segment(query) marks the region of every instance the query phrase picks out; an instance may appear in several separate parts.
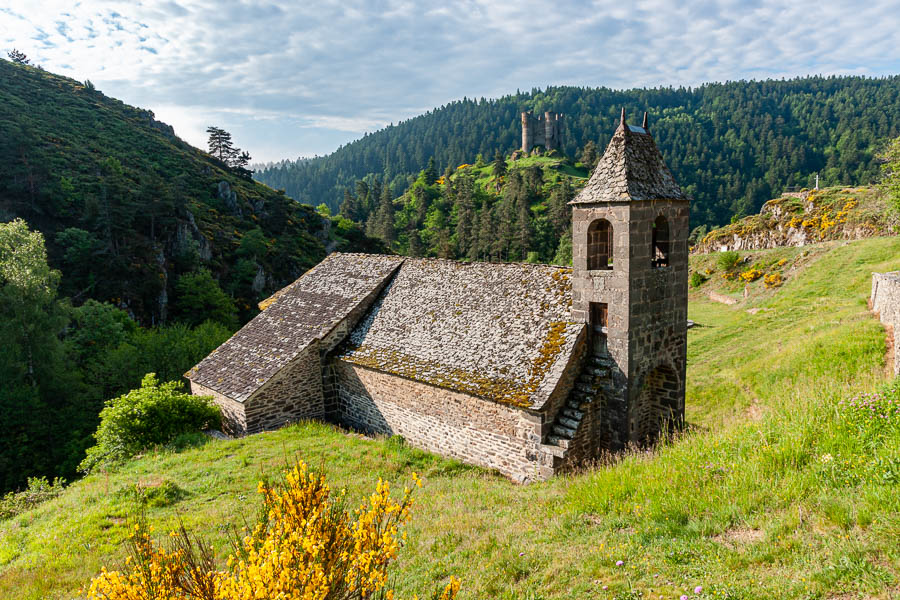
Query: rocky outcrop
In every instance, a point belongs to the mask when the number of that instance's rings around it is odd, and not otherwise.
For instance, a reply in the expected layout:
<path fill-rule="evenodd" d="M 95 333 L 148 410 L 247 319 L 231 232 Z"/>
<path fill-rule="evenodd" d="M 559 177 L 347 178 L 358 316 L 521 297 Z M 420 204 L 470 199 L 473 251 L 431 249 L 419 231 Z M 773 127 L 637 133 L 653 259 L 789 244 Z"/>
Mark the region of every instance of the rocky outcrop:
<path fill-rule="evenodd" d="M 238 217 L 242 217 L 242 211 L 239 205 L 236 191 L 232 189 L 228 181 L 224 180 L 221 180 L 218 185 L 217 196 L 224 204 L 230 213 Z"/>
<path fill-rule="evenodd" d="M 696 254 L 736 250 L 755 250 L 789 246 L 801 246 L 831 240 L 853 240 L 892 234 L 894 222 L 886 214 L 884 201 L 875 190 L 867 188 L 830 188 L 823 190 L 785 194 L 779 198 L 765 202 L 759 215 L 754 215 L 709 232 L 691 251 Z"/>

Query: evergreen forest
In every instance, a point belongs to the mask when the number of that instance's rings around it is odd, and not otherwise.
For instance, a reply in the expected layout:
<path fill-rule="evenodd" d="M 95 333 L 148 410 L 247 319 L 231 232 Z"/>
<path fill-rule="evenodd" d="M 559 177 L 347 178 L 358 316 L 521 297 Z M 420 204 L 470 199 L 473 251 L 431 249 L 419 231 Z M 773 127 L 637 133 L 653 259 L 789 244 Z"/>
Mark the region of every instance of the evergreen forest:
<path fill-rule="evenodd" d="M 616 125 L 621 107 L 625 107 L 630 122 L 639 122 L 643 111 L 649 111 L 650 128 L 674 176 L 694 200 L 691 214 L 693 226 L 726 224 L 733 216 L 756 213 L 764 202 L 791 186 L 811 186 L 818 172 L 821 185 L 868 184 L 879 175 L 876 157 L 886 140 L 900 135 L 900 77 L 817 76 L 784 80 L 738 81 L 690 87 L 619 90 L 604 88 L 550 87 L 488 100 L 465 98 L 362 137 L 326 156 L 272 164 L 256 173 L 256 178 L 306 204 L 326 204 L 333 212 L 338 211 L 346 189 L 355 193 L 356 181 L 380 179 L 396 198 L 408 189 L 433 157 L 438 172 L 475 162 L 479 154 L 488 162 L 498 152 L 508 155 L 521 145 L 520 111 L 529 110 L 539 115 L 549 110 L 564 113 L 561 125 L 562 154 L 577 160 L 590 141 L 601 154 Z"/>

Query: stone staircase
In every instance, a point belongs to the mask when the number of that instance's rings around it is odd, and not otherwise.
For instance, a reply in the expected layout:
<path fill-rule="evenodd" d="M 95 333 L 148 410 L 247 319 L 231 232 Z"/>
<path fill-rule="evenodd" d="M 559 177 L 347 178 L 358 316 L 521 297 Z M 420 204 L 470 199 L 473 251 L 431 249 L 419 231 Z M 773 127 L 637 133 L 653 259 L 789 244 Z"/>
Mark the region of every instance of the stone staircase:
<path fill-rule="evenodd" d="M 612 387 L 612 368 L 614 364 L 608 354 L 595 351 L 590 355 L 564 405 L 557 415 L 546 441 L 542 446 L 544 450 L 561 460 L 570 448 L 577 430 L 590 403 L 595 401 L 599 392 L 604 393 Z"/>

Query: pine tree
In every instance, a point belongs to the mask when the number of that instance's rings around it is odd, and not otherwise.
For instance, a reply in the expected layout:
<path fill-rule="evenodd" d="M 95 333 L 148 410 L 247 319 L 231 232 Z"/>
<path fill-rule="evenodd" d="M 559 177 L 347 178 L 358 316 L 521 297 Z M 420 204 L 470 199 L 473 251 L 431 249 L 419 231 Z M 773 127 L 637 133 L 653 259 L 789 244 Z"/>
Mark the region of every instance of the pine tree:
<path fill-rule="evenodd" d="M 345 188 L 343 200 L 340 206 L 339 211 L 341 216 L 352 221 L 357 221 L 358 217 L 358 212 L 356 199 L 351 194 L 349 190 Z"/>
<path fill-rule="evenodd" d="M 235 151 L 232 144 L 231 138 L 231 134 L 220 128 L 213 126 L 209 126 L 206 131 L 209 135 L 208 140 L 208 144 L 209 154 L 217 158 L 223 162 L 227 162 L 233 155 Z"/>
<path fill-rule="evenodd" d="M 526 258 L 533 245 L 533 234 L 534 230 L 532 222 L 532 214 L 527 199 L 521 196 L 517 201 L 516 210 L 517 214 L 516 221 L 516 228 L 515 232 L 516 244 L 522 260 Z"/>
<path fill-rule="evenodd" d="M 579 159 L 588 170 L 593 170 L 599 160 L 599 157 L 596 144 L 593 140 L 588 140 L 580 152 Z"/>
<path fill-rule="evenodd" d="M 411 219 L 407 228 L 408 242 L 408 256 L 419 257 L 423 255 L 423 247 L 418 229 L 418 225 L 415 220 Z"/>
<path fill-rule="evenodd" d="M 479 214 L 478 237 L 478 245 L 477 250 L 479 259 L 484 260 L 491 260 L 495 233 L 493 229 L 492 208 L 489 201 L 485 201 Z"/>
<path fill-rule="evenodd" d="M 571 220 L 571 208 L 568 204 L 574 197 L 574 192 L 568 179 L 563 179 L 561 183 L 553 189 L 550 199 L 549 216 L 551 223 L 554 236 L 559 237 L 570 226 Z"/>
<path fill-rule="evenodd" d="M 376 215 L 375 228 L 376 236 L 383 240 L 390 250 L 396 238 L 394 219 L 394 207 L 389 186 L 385 185 L 382 190 L 382 194 L 378 210 Z"/>
<path fill-rule="evenodd" d="M 435 162 L 433 157 L 431 157 L 428 162 L 426 169 L 424 171 L 424 178 L 426 185 L 433 186 L 437 179 L 437 171 L 435 166 Z"/>
<path fill-rule="evenodd" d="M 498 179 L 507 173 L 507 164 L 505 156 L 499 151 L 496 152 L 492 165 L 492 173 L 494 177 Z"/>
<path fill-rule="evenodd" d="M 453 258 L 453 250 L 449 233 L 447 229 L 441 229 L 438 234 L 437 249 L 437 254 L 439 258 L 449 259 Z"/>
<path fill-rule="evenodd" d="M 209 135 L 208 142 L 209 154 L 217 158 L 228 166 L 239 171 L 241 173 L 249 176 L 251 172 L 245 167 L 249 164 L 251 157 L 249 153 L 233 146 L 231 134 L 220 128 L 213 126 L 209 126 L 206 131 Z"/>
<path fill-rule="evenodd" d="M 473 183 L 469 177 L 463 177 L 458 180 L 458 188 L 456 198 L 456 207 L 457 221 L 456 225 L 457 255 L 461 257 L 467 256 L 471 243 L 473 224 L 473 206 L 472 189 Z"/>
<path fill-rule="evenodd" d="M 8 54 L 9 59 L 14 63 L 22 65 L 30 65 L 31 62 L 24 53 L 16 49 L 12 49 Z"/>

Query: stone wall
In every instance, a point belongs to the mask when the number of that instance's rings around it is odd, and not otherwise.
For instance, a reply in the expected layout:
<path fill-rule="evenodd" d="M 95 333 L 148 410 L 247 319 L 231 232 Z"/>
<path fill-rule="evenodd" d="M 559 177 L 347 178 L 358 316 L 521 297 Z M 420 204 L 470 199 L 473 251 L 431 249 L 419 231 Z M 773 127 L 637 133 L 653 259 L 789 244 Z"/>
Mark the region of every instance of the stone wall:
<path fill-rule="evenodd" d="M 218 392 L 202 385 L 194 381 L 190 382 L 191 393 L 195 395 L 212 396 L 214 401 L 222 409 L 222 428 L 224 432 L 235 436 L 247 434 L 247 425 L 245 412 L 243 403 L 237 402 Z"/>
<path fill-rule="evenodd" d="M 244 402 L 245 420 L 245 430 L 239 433 L 252 433 L 273 429 L 298 420 L 320 418 L 324 417 L 324 398 L 322 386 L 322 373 L 318 347 L 318 343 L 313 343 Z"/>
<path fill-rule="evenodd" d="M 537 413 L 404 378 L 335 359 L 331 363 L 338 400 L 341 422 L 350 427 L 370 433 L 402 436 L 413 446 L 478 465 L 495 469 L 517 481 L 527 481 L 545 478 L 553 473 L 545 467 L 552 458 L 540 451 L 541 419 Z"/>
<path fill-rule="evenodd" d="M 873 273 L 872 290 L 869 302 L 871 310 L 875 312 L 886 327 L 893 338 L 893 356 L 894 362 L 893 366 L 895 375 L 900 374 L 900 345 L 898 341 L 900 337 L 898 327 L 900 323 L 900 271 L 884 273 Z"/>

